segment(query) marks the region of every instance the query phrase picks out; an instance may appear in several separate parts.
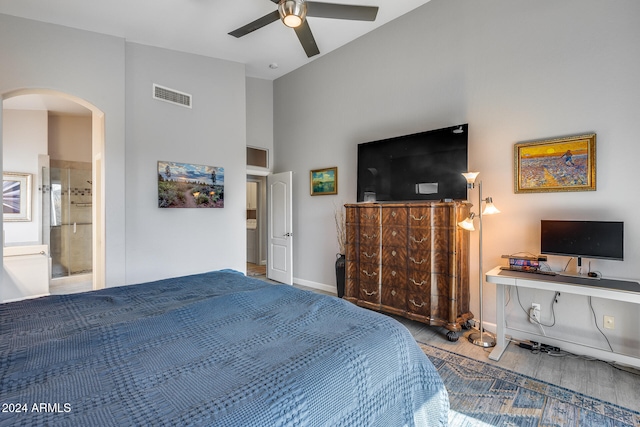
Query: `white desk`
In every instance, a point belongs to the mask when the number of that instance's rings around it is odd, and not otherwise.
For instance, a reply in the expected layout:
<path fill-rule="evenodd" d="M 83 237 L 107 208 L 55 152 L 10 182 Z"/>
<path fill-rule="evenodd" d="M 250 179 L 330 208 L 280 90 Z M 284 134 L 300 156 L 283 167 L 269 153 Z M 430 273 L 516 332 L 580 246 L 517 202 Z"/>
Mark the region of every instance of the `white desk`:
<path fill-rule="evenodd" d="M 635 357 L 548 337 L 543 337 L 537 334 L 512 330 L 506 326 L 505 317 L 505 290 L 507 286 L 516 286 L 524 288 L 531 288 L 622 301 L 640 304 L 640 283 L 636 282 L 604 279 L 597 280 L 585 278 L 567 277 L 558 275 L 552 276 L 503 270 L 497 267 L 486 273 L 486 281 L 496 284 L 496 307 L 497 317 L 496 346 L 488 357 L 493 360 L 499 360 L 509 343 L 507 336 L 516 335 L 520 338 L 540 342 L 542 338 L 545 344 L 553 345 L 572 353 L 590 356 L 603 360 L 616 362 L 640 368 L 640 357 Z"/>

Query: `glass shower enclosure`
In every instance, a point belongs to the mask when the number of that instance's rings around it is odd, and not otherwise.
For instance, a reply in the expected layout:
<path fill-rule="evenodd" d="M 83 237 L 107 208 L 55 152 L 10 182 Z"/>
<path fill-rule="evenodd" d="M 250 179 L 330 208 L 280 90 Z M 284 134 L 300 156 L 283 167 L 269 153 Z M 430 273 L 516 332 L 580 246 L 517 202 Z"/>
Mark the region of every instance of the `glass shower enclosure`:
<path fill-rule="evenodd" d="M 49 245 L 51 257 L 51 279 L 58 279 L 75 275 L 88 274 L 92 272 L 93 255 L 92 232 L 92 174 L 91 163 L 77 162 L 52 162 L 52 167 L 43 169 L 43 198 L 42 202 L 43 210 L 43 243 Z"/>

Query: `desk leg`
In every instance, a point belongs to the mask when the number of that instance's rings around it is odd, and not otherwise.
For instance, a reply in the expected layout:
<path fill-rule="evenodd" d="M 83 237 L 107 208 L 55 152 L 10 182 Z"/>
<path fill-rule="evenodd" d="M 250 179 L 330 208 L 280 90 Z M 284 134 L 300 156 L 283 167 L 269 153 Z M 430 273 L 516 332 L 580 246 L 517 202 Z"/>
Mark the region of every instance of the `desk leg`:
<path fill-rule="evenodd" d="M 510 341 L 506 339 L 505 332 L 505 285 L 501 284 L 496 284 L 496 345 L 489 355 L 489 359 L 497 361 L 500 359 Z"/>

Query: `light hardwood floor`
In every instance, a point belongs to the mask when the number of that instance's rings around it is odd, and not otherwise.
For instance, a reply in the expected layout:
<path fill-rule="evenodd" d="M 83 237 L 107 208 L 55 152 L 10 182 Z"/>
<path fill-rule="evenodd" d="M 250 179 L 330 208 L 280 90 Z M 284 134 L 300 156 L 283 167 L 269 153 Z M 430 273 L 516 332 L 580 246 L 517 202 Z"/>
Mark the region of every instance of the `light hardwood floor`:
<path fill-rule="evenodd" d="M 472 344 L 466 338 L 467 332 L 456 342 L 448 342 L 445 335 L 447 331 L 443 328 L 430 326 L 396 316 L 391 316 L 406 327 L 417 341 L 424 343 L 519 373 L 540 380 L 640 412 L 640 371 L 632 368 L 615 366 L 601 361 L 591 360 L 574 355 L 554 356 L 544 353 L 535 354 L 512 343 L 507 348 L 499 361 L 493 361 L 488 358 L 490 350 Z M 89 283 L 84 286 L 73 285 L 66 288 L 64 286 L 58 287 L 52 293 L 61 294 L 79 292 L 92 289 Z M 298 285 L 293 285 L 297 288 L 327 295 L 336 295 L 330 293 Z M 264 275 L 255 277 L 270 282 Z"/>

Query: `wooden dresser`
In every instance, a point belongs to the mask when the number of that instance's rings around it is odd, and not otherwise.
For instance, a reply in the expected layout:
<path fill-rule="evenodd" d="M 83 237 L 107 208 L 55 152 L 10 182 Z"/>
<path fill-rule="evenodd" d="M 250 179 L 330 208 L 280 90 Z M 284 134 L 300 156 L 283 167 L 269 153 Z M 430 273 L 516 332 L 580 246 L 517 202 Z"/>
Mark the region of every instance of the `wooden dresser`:
<path fill-rule="evenodd" d="M 457 222 L 464 220 L 469 214 L 471 203 L 460 201 L 447 202 L 379 203 L 346 204 L 347 239 L 345 299 L 363 307 L 401 316 L 431 325 L 443 326 L 448 329 L 447 338 L 452 341 L 457 341 L 460 330 L 468 328 L 468 320 L 474 317 L 469 311 L 469 232 L 457 227 Z"/>

